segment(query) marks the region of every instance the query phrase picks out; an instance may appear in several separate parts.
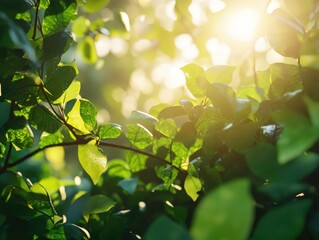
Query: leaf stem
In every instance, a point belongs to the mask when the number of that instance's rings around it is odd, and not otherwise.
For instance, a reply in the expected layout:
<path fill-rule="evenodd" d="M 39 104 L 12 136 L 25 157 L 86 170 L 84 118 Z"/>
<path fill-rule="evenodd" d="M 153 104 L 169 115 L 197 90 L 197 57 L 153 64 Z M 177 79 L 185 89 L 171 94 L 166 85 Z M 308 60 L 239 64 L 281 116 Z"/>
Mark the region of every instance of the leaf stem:
<path fill-rule="evenodd" d="M 36 36 L 37 25 L 38 17 L 38 13 L 40 4 L 40 0 L 38 0 L 36 3 L 36 4 L 35 8 L 36 6 L 35 14 L 34 25 L 33 29 L 32 40 L 35 40 Z"/>

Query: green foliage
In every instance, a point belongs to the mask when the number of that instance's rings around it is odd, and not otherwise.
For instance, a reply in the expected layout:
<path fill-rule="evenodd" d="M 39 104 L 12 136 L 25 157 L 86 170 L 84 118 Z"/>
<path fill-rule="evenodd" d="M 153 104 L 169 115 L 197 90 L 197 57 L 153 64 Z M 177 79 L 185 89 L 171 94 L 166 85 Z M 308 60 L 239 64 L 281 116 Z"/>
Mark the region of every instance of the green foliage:
<path fill-rule="evenodd" d="M 217 34 L 221 20 L 238 2 L 227 0 L 224 10 L 202 12 L 209 20 L 198 23 L 191 12 L 193 1 L 176 1 L 171 10 L 175 17 L 169 22 L 153 22 L 147 13 L 143 18 L 136 17 L 138 6 L 146 9 L 149 1 L 131 1 L 134 7 L 125 9 L 120 1 L 42 0 L 34 1 L 0 0 L 0 113 L 0 239 L 206 239 L 318 239 L 318 203 L 319 137 L 319 99 L 318 64 L 308 59 L 318 59 L 318 14 L 313 11 L 319 7 L 317 1 L 283 1 L 284 6 L 269 14 L 263 13 L 262 22 L 268 27 L 257 34 L 269 43 L 269 53 L 277 52 L 284 59 L 280 62 L 269 61 L 260 71 L 258 66 L 261 54 L 266 59 L 266 53 L 258 52 L 256 41 L 250 43 L 248 54 L 243 54 L 239 62 L 231 59 L 232 65 L 214 65 L 207 68 L 207 51 L 202 46 L 224 37 Z M 86 97 L 87 86 L 96 84 L 93 74 L 89 74 L 84 82 L 76 80 L 84 71 L 76 66 L 75 56 L 81 55 L 83 63 L 101 65 L 99 42 L 100 38 L 107 38 L 110 44 L 117 44 L 120 37 L 133 44 L 129 48 L 134 58 L 138 58 L 146 69 L 155 54 L 173 59 L 179 52 L 178 38 L 192 38 L 191 44 L 198 47 L 198 58 L 181 68 L 189 95 L 175 104 L 160 104 L 151 108 L 150 114 L 135 109 L 122 125 L 109 122 L 100 101 Z M 111 80 L 123 85 L 123 68 L 131 68 L 132 62 L 122 61 L 116 76 L 106 76 L 107 81 Z M 149 72 L 133 71 L 136 76 L 129 85 L 133 85 L 148 75 L 160 75 L 160 71 Z M 104 94 L 107 101 L 114 95 L 126 105 L 125 93 L 108 91 Z M 138 29 L 138 37 L 149 52 L 140 51 L 138 43 L 131 31 Z M 109 101 L 110 113 L 119 107 L 116 102 Z M 110 61 L 105 66 L 112 69 L 115 65 Z M 238 44 L 233 51 L 239 50 L 244 45 Z M 256 1 L 244 1 L 245 3 L 253 5 Z M 156 15 L 164 9 L 162 4 Z M 133 11 L 132 16 L 125 11 Z"/>

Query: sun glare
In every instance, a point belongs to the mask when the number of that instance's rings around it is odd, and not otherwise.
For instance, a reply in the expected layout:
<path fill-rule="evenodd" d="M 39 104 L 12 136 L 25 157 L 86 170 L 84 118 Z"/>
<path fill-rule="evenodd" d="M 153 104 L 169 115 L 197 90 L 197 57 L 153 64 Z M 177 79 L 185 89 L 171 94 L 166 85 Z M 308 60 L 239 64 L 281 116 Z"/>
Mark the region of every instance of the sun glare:
<path fill-rule="evenodd" d="M 248 8 L 240 8 L 233 12 L 229 18 L 226 22 L 225 28 L 229 37 L 237 41 L 244 42 L 249 42 L 253 40 L 254 40 L 256 32 L 258 27 L 258 23 L 260 18 L 260 14 L 258 12 Z"/>

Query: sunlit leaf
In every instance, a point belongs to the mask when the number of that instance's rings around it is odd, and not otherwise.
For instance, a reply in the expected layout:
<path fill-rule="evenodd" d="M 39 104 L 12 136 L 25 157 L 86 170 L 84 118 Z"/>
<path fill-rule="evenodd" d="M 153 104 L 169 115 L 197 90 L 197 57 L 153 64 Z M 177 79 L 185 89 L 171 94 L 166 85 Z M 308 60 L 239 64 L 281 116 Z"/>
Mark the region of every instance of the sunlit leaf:
<path fill-rule="evenodd" d="M 173 139 L 175 136 L 177 132 L 177 127 L 175 123 L 172 119 L 163 119 L 165 120 L 161 120 L 155 125 L 155 129 L 162 134 L 167 137 L 171 139 Z"/>
<path fill-rule="evenodd" d="M 199 195 L 198 192 L 201 191 L 202 187 L 202 184 L 200 179 L 196 177 L 189 175 L 187 175 L 187 176 L 184 183 L 184 187 L 187 194 L 191 197 L 193 201 L 196 201 Z"/>
<path fill-rule="evenodd" d="M 98 58 L 95 45 L 93 39 L 90 37 L 86 37 L 78 44 L 78 48 L 82 55 L 83 60 L 87 63 L 90 64 L 95 64 L 98 59 Z"/>
<path fill-rule="evenodd" d="M 206 70 L 206 74 L 207 78 L 210 83 L 216 82 L 229 83 L 232 81 L 233 73 L 235 69 L 235 67 L 233 66 L 221 65 L 217 65 L 219 66 L 214 66 Z"/>
<path fill-rule="evenodd" d="M 189 240 L 191 239 L 188 233 L 185 228 L 165 216 L 160 216 L 153 222 L 147 230 L 145 235 L 145 239 L 148 240 L 160 240 L 164 239 L 169 240 Z"/>
<path fill-rule="evenodd" d="M 237 240 L 243 240 L 247 239 L 253 222 L 254 214 L 253 200 L 249 192 L 249 184 L 247 180 L 243 179 L 239 179 L 225 184 L 205 196 L 199 204 L 196 210 L 191 228 L 191 234 L 194 240 L 228 239 Z"/>
<path fill-rule="evenodd" d="M 85 210 L 86 212 L 90 214 L 97 213 L 101 213 L 109 211 L 111 208 L 115 206 L 116 202 L 115 202 L 109 198 L 103 195 L 96 195 L 90 197 L 87 202 L 87 207 Z"/>
<path fill-rule="evenodd" d="M 33 134 L 30 128 L 27 124 L 24 118 L 20 117 L 16 118 L 5 125 L 8 128 L 7 133 L 7 139 L 18 149 L 31 148 L 34 142 Z"/>
<path fill-rule="evenodd" d="M 299 200 L 285 204 L 282 206 L 274 208 L 266 213 L 261 219 L 258 223 L 254 233 L 252 239 L 257 240 L 264 240 L 269 239 L 280 240 L 284 240 L 297 239 L 299 235 L 302 231 L 305 223 L 305 219 L 307 212 L 311 205 L 311 199 L 306 199 L 304 200 Z M 276 231 L 273 230 L 276 229 Z"/>
<path fill-rule="evenodd" d="M 84 16 L 80 16 L 73 22 L 72 27 L 72 32 L 78 36 L 78 37 L 82 37 L 85 34 L 89 27 L 90 23 L 90 21 L 86 18 Z"/>
<path fill-rule="evenodd" d="M 279 163 L 284 164 L 290 161 L 294 158 L 300 155 L 307 150 L 318 140 L 319 134 L 310 122 L 308 118 L 301 114 L 293 112 L 286 111 L 284 112 L 277 112 L 273 114 L 275 120 L 282 124 L 283 124 L 284 128 L 280 136 L 277 144 L 278 152 L 278 159 Z"/>
<path fill-rule="evenodd" d="M 85 171 L 91 178 L 95 185 L 98 181 L 100 177 L 106 170 L 107 164 L 107 160 L 106 156 L 102 150 L 97 146 L 93 143 L 88 143 L 90 144 L 80 145 L 78 147 L 78 155 L 79 161 L 81 165 Z"/>
<path fill-rule="evenodd" d="M 197 98 L 204 98 L 206 94 L 206 87 L 208 83 L 204 69 L 202 69 L 199 65 L 193 64 L 189 64 L 181 68 L 185 75 L 186 79 L 186 84 L 191 93 Z"/>
<path fill-rule="evenodd" d="M 50 35 L 54 33 L 62 30 L 65 29 L 71 20 L 75 19 L 77 10 L 76 1 L 74 0 L 64 0 L 60 1 L 50 1 L 50 3 L 47 9 L 46 9 L 44 18 L 42 26 L 44 34 L 46 35 Z"/>
<path fill-rule="evenodd" d="M 106 6 L 109 2 L 109 0 L 87 0 L 82 6 L 85 10 L 86 11 L 90 13 L 95 12 L 101 9 Z"/>
<path fill-rule="evenodd" d="M 54 101 L 54 103 L 66 103 L 73 99 L 74 99 L 79 95 L 80 91 L 81 85 L 79 81 L 72 81 L 72 83 L 70 85 L 59 98 Z"/>
<path fill-rule="evenodd" d="M 122 129 L 120 125 L 113 123 L 106 123 L 108 124 L 104 124 L 99 127 L 98 134 L 101 139 L 113 138 L 117 138 L 121 135 L 122 131 Z"/>
<path fill-rule="evenodd" d="M 135 124 L 128 124 L 127 126 L 127 130 L 126 135 L 131 144 L 140 149 L 144 149 L 145 148 L 151 144 L 153 139 L 153 136 L 146 128 L 139 124 L 133 125 Z"/>

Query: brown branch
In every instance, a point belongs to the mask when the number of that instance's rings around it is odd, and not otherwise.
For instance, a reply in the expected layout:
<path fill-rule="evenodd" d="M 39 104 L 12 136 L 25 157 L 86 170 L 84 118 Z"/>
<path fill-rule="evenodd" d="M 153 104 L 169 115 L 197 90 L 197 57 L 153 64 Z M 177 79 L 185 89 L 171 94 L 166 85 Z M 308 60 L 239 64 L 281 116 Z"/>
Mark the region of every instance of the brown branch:
<path fill-rule="evenodd" d="M 35 40 L 36 36 L 37 25 L 38 17 L 39 8 L 40 4 L 40 0 L 38 0 L 36 3 L 36 4 L 35 8 L 36 6 L 35 14 L 34 25 L 33 29 L 32 40 Z"/>

